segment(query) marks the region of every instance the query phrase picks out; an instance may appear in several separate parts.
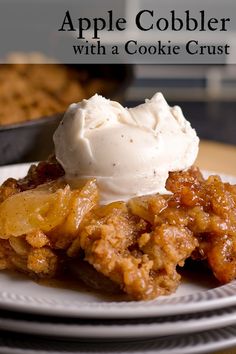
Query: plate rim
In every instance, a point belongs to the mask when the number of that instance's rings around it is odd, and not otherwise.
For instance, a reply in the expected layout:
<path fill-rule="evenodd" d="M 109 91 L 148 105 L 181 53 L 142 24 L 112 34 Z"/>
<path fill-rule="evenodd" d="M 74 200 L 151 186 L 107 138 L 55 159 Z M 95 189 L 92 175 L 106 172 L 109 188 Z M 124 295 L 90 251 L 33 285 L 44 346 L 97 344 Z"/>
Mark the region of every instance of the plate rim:
<path fill-rule="evenodd" d="M 117 340 L 134 339 L 140 338 L 144 339 L 151 338 L 159 338 L 163 336 L 167 336 L 189 334 L 223 328 L 236 325 L 236 305 L 232 308 L 224 309 L 199 314 L 183 316 L 173 316 L 158 318 L 154 318 L 147 321 L 140 319 L 136 321 L 122 321 L 122 323 L 116 323 L 116 320 L 103 323 L 103 321 L 93 324 L 92 321 L 88 323 L 82 320 L 79 322 L 65 323 L 62 318 L 55 322 L 50 321 L 50 317 L 43 321 L 41 319 L 23 319 L 8 317 L 0 317 L 0 330 L 5 330 L 17 333 L 27 334 L 41 336 L 49 336 L 53 338 L 59 337 L 65 339 L 67 338 L 80 340 L 93 339 L 113 339 Z"/>
<path fill-rule="evenodd" d="M 141 350 L 146 353 L 153 354 L 159 353 L 160 354 L 192 354 L 209 353 L 217 350 L 221 350 L 234 347 L 236 346 L 236 326 L 229 326 L 229 327 L 206 331 L 207 332 L 198 332 L 183 336 L 174 336 L 166 339 L 165 337 L 145 341 L 117 342 L 99 342 L 95 343 L 91 342 L 82 343 L 69 341 L 55 341 L 55 339 L 50 340 L 41 338 L 37 338 L 32 341 L 29 336 L 20 337 L 0 335 L 0 353 L 5 354 L 31 354 L 48 353 L 57 354 L 61 353 L 66 354 L 71 354 L 79 352 L 85 354 L 91 354 L 92 351 L 95 354 L 109 353 L 124 354 L 132 353 L 135 354 L 140 354 Z"/>
<path fill-rule="evenodd" d="M 14 294 L 6 292 L 0 292 L 0 309 L 4 309 L 17 312 L 23 312 L 31 314 L 48 315 L 55 317 L 61 316 L 74 318 L 103 319 L 124 319 L 135 318 L 160 317 L 176 315 L 189 314 L 211 310 L 215 310 L 236 305 L 236 281 L 216 288 L 187 295 L 169 298 L 164 297 L 149 301 L 111 302 L 87 302 L 77 301 L 73 302 L 57 301 L 48 300 L 41 297 L 39 298 L 32 296 Z M 229 290 L 234 291 L 227 298 L 225 296 Z M 177 299 L 178 303 L 171 304 L 168 302 L 176 302 Z M 220 297 L 213 297 L 217 293 Z M 206 297 L 213 295 L 211 299 Z"/>

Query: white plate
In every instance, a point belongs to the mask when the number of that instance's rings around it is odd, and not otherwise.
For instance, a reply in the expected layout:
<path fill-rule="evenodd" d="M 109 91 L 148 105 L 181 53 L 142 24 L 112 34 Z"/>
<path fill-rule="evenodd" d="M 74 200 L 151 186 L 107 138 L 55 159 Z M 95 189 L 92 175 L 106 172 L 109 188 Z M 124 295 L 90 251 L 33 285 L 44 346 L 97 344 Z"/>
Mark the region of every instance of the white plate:
<path fill-rule="evenodd" d="M 192 354 L 209 353 L 236 346 L 236 326 L 221 329 L 186 335 L 142 341 L 124 342 L 110 342 L 87 343 L 69 342 L 43 339 L 35 337 L 21 335 L 17 336 L 4 334 L 0 334 L 0 354 L 158 354 Z"/>
<path fill-rule="evenodd" d="M 236 306 L 223 309 L 191 315 L 181 315 L 177 316 L 152 318 L 148 319 L 120 320 L 84 320 L 72 319 L 68 320 L 59 318 L 35 317 L 35 315 L 10 314 L 0 315 L 0 330 L 3 330 L 33 335 L 75 339 L 84 341 L 90 339 L 103 340 L 107 341 L 117 339 L 115 340 L 154 338 L 173 335 L 192 333 L 220 328 L 236 325 Z"/>
<path fill-rule="evenodd" d="M 8 273 L 0 272 L 0 307 L 5 309 L 57 316 L 62 316 L 88 318 L 130 318 L 164 316 L 197 312 L 216 309 L 234 305 L 236 305 L 236 281 L 226 285 L 217 287 L 206 281 L 183 282 L 175 294 L 170 296 L 162 297 L 152 301 L 129 302 L 119 301 L 113 301 L 112 298 L 108 299 L 93 292 L 80 292 L 70 289 L 62 289 L 42 286 L 29 279 L 16 275 L 9 275 Z M 24 175 L 28 167 L 25 163 L 24 165 L 19 165 L 0 167 L 0 175 L 3 180 L 10 176 L 20 177 Z M 229 176 L 224 176 L 224 179 L 232 183 L 236 183 L 236 178 Z"/>

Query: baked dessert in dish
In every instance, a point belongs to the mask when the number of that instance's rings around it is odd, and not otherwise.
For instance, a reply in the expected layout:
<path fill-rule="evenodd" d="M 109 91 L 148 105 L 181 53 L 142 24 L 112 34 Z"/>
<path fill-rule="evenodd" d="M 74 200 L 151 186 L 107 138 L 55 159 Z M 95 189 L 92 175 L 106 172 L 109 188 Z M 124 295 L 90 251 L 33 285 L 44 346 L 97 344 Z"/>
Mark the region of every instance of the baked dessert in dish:
<path fill-rule="evenodd" d="M 106 95 L 109 92 L 114 92 L 120 83 L 117 79 L 106 79 L 103 75 L 102 68 L 97 68 L 97 72 L 92 73 L 86 67 L 57 64 L 28 64 L 6 64 L 0 65 L 0 126 L 5 126 L 11 124 L 18 124 L 23 122 L 30 121 L 64 112 L 69 104 L 74 101 L 78 101 L 89 97 L 96 92 Z"/>
<path fill-rule="evenodd" d="M 32 165 L 26 177 L 20 180 L 8 179 L 0 188 L 0 268 L 23 272 L 34 279 L 67 276 L 81 279 L 92 288 L 125 293 L 133 300 L 147 300 L 174 292 L 182 279 L 178 271 L 190 257 L 195 262 L 205 262 L 220 283 L 228 283 L 236 277 L 236 186 L 221 182 L 220 176 L 211 176 L 205 179 L 197 167 L 192 167 L 198 151 L 198 137 L 184 117 L 179 107 L 169 107 L 161 94 L 156 94 L 152 99 L 134 109 L 126 109 L 116 103 L 97 96 L 70 106 L 54 136 L 55 155 L 37 165 Z"/>

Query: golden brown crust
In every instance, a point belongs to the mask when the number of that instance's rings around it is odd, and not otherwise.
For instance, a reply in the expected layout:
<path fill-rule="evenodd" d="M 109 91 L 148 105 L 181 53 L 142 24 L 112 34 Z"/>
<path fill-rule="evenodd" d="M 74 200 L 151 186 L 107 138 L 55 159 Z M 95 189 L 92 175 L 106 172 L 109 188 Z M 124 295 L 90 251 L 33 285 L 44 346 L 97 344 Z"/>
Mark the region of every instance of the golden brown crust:
<path fill-rule="evenodd" d="M 79 236 L 79 247 L 85 252 L 85 260 L 92 264 L 97 271 L 103 274 L 119 285 L 122 290 L 130 295 L 130 297 L 137 300 L 144 299 L 151 299 L 157 296 L 169 294 L 175 290 L 179 283 L 180 277 L 176 271 L 177 265 L 183 266 L 185 258 L 190 256 L 197 244 L 197 242 L 190 231 L 184 228 L 180 228 L 166 224 L 159 227 L 153 227 L 142 219 L 133 215 L 124 203 L 114 203 L 107 206 L 93 210 L 88 217 Z"/>
<path fill-rule="evenodd" d="M 227 283 L 236 278 L 236 186 L 221 182 L 220 176 L 211 176 L 204 180 L 197 170 L 190 170 L 186 172 L 171 174 L 167 183 L 168 188 L 174 193 L 170 200 L 169 204 L 173 207 L 173 210 L 182 213 L 184 220 L 184 224 L 192 231 L 199 241 L 199 248 L 194 252 L 193 257 L 200 259 L 206 259 L 215 276 L 221 283 Z M 180 217 L 180 223 L 182 222 Z"/>

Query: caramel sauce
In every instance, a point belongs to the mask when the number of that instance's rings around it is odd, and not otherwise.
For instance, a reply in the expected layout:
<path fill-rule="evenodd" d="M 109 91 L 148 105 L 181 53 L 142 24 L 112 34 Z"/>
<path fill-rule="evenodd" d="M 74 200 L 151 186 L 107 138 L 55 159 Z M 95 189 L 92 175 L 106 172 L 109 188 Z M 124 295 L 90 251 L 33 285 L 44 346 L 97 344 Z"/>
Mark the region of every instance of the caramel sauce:
<path fill-rule="evenodd" d="M 80 280 L 75 279 L 71 278 L 61 277 L 60 278 L 46 279 L 40 279 L 36 280 L 36 283 L 42 286 L 64 290 L 71 290 L 76 291 L 79 293 L 88 293 L 93 294 L 97 297 L 104 300 L 105 301 L 110 301 L 108 302 L 114 301 L 118 302 L 125 301 L 130 301 L 130 300 L 127 294 L 121 293 L 117 294 L 109 292 L 109 290 L 107 291 L 99 289 L 99 290 L 94 289 L 84 283 Z"/>

